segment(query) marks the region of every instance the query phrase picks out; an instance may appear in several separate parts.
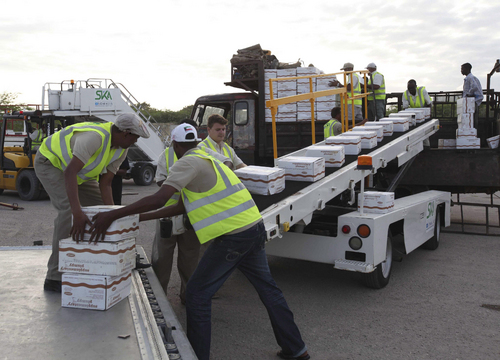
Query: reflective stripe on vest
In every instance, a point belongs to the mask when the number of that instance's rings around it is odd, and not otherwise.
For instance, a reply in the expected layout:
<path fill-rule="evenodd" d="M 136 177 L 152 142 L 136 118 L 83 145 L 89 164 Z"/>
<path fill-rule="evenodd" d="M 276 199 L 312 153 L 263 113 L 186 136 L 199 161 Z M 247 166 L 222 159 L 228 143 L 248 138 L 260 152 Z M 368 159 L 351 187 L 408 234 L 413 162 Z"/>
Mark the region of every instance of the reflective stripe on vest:
<path fill-rule="evenodd" d="M 415 104 L 411 95 L 408 90 L 405 91 L 404 96 L 407 101 L 408 101 L 411 108 L 419 108 L 424 107 L 425 103 L 425 100 L 423 96 L 423 89 L 425 89 L 425 87 L 421 86 L 423 87 L 417 87 L 416 94 L 416 100 Z"/>
<path fill-rule="evenodd" d="M 352 75 L 357 77 L 358 81 L 357 87 L 353 89 L 353 96 L 360 95 L 361 93 L 361 85 L 360 78 L 357 73 L 352 73 Z M 361 99 L 349 100 L 348 99 L 347 103 L 350 104 L 354 101 L 354 105 L 362 105 L 362 99 L 360 98 Z M 348 97 L 352 96 L 351 95 L 351 91 L 347 91 Z M 351 88 L 352 86 L 353 80 L 351 77 Z"/>
<path fill-rule="evenodd" d="M 224 155 L 228 158 L 234 163 L 234 151 L 224 142 L 222 142 L 222 148 Z M 214 152 L 219 153 L 218 151 L 212 142 L 209 136 L 203 140 L 203 141 L 199 143 L 200 148 L 203 150 L 204 147 L 207 147 L 213 150 Z"/>
<path fill-rule="evenodd" d="M 196 156 L 211 161 L 217 176 L 217 181 L 215 186 L 207 192 L 202 193 L 198 193 L 190 191 L 185 188 L 181 191 L 182 198 L 190 221 L 197 235 L 199 240 L 202 244 L 217 237 L 241 228 L 261 219 L 260 213 L 248 191 L 235 174 L 218 160 L 213 158 L 201 150 L 199 150 L 184 156 Z"/>
<path fill-rule="evenodd" d="M 335 136 L 333 129 L 334 129 L 334 125 L 338 122 L 336 119 L 332 119 L 324 125 L 324 137 L 325 139 L 332 136 Z"/>
<path fill-rule="evenodd" d="M 380 73 L 378 72 L 374 72 L 368 78 L 367 91 L 370 92 L 371 90 L 371 80 L 377 75 L 381 75 L 382 77 L 382 83 L 379 88 L 374 90 L 375 95 L 375 99 L 379 100 L 383 100 L 386 98 L 385 87 L 385 80 L 384 76 Z M 368 95 L 368 100 L 373 100 L 373 95 Z"/>
<path fill-rule="evenodd" d="M 77 178 L 78 184 L 94 179 L 96 180 L 106 166 L 119 158 L 125 150 L 120 148 L 116 149 L 111 149 L 111 128 L 113 123 L 109 122 L 104 124 L 94 123 L 81 123 L 67 127 L 44 139 L 39 151 L 50 160 L 54 167 L 64 171 L 73 157 L 70 147 L 70 141 L 75 132 L 93 131 L 100 135 L 102 139 L 101 145 L 97 152 L 93 155 L 78 173 Z"/>
<path fill-rule="evenodd" d="M 178 159 L 173 148 L 174 147 L 168 147 L 165 152 L 167 178 L 171 167 Z M 180 198 L 180 192 L 175 192 L 172 196 L 167 202 L 164 206 L 169 206 L 177 204 Z"/>

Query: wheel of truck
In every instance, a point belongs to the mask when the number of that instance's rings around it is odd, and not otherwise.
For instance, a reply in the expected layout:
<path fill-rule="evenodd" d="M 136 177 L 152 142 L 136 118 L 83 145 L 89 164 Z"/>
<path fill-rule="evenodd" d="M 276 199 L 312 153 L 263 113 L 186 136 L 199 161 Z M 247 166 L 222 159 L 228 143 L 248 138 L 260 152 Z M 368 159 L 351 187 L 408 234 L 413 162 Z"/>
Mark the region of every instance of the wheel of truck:
<path fill-rule="evenodd" d="M 422 248 L 429 250 L 435 250 L 438 248 L 440 240 L 440 230 L 441 224 L 440 207 L 438 206 L 436 210 L 434 229 L 434 233 L 433 237 L 428 240 L 423 244 L 422 243 Z"/>
<path fill-rule="evenodd" d="M 384 261 L 378 265 L 376 269 L 373 272 L 364 274 L 364 281 L 366 286 L 376 289 L 380 289 L 384 287 L 389 283 L 392 267 L 392 235 L 389 230 L 387 238 L 386 257 Z"/>
<path fill-rule="evenodd" d="M 155 172 L 153 167 L 150 165 L 144 165 L 136 174 L 133 179 L 136 185 L 145 186 L 149 186 L 153 181 L 155 176 Z"/>
<path fill-rule="evenodd" d="M 42 191 L 41 184 L 34 171 L 35 170 L 24 170 L 19 173 L 16 180 L 16 189 L 21 199 L 27 201 L 31 201 L 38 200 Z"/>

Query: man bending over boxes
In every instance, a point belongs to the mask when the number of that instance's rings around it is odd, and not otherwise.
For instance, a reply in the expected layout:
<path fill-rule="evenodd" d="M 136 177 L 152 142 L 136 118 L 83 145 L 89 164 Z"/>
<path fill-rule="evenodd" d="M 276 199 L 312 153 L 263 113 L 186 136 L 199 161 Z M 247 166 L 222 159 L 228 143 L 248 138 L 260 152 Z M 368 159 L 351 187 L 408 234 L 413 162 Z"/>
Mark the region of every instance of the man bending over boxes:
<path fill-rule="evenodd" d="M 36 155 L 34 165 L 36 174 L 50 197 L 52 204 L 57 209 L 57 216 L 54 222 L 54 229 L 52 245 L 52 253 L 48 262 L 48 269 L 43 289 L 50 291 L 61 291 L 61 274 L 58 270 L 59 240 L 67 238 L 71 235 L 76 240 L 83 240 L 85 225 L 92 223 L 82 211 L 82 206 L 105 205 L 113 205 L 111 182 L 120 165 L 127 155 L 127 148 L 134 144 L 139 137 L 149 138 L 149 133 L 143 121 L 136 114 L 129 113 L 118 116 L 115 123 L 94 123 L 86 122 L 73 125 L 55 133 L 44 140 Z M 96 181 L 101 174 L 101 182 Z"/>
<path fill-rule="evenodd" d="M 253 284 L 268 312 L 277 342 L 282 349 L 277 353 L 281 358 L 306 360 L 310 358 L 292 314 L 281 291 L 277 286 L 269 270 L 265 250 L 265 243 L 267 235 L 260 213 L 248 191 L 234 173 L 226 166 L 196 147 L 197 141 L 197 131 L 191 126 L 182 123 L 172 131 L 172 146 L 179 160 L 170 169 L 169 175 L 158 192 L 123 208 L 95 215 L 91 229 L 92 235 L 91 240 L 100 240 L 113 221 L 126 215 L 141 213 L 141 220 L 147 220 L 178 215 L 186 212 L 201 244 L 212 241 L 187 284 L 186 295 L 187 335 L 196 354 L 200 360 L 208 360 L 210 355 L 211 327 L 211 298 L 237 267 Z M 180 192 L 181 197 L 177 204 L 151 213 L 146 212 L 162 207 L 176 192 Z"/>

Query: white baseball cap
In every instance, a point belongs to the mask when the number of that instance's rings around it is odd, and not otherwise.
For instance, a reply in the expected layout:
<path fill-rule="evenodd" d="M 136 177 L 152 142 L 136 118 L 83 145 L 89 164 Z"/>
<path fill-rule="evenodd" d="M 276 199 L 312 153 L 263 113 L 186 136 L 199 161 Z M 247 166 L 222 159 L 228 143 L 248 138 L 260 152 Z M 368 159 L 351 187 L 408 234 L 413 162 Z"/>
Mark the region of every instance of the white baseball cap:
<path fill-rule="evenodd" d="M 198 138 L 197 132 L 195 128 L 191 125 L 186 123 L 182 123 L 173 129 L 171 136 L 172 141 L 181 142 L 193 142 L 200 141 L 203 139 Z"/>
<path fill-rule="evenodd" d="M 130 131 L 130 133 L 137 135 L 144 138 L 149 138 L 150 134 L 143 120 L 139 116 L 134 113 L 126 113 L 119 115 L 116 119 L 115 124 L 119 130 L 124 131 Z"/>
<path fill-rule="evenodd" d="M 369 63 L 366 68 L 367 69 L 371 68 L 375 68 L 376 69 L 377 67 L 375 63 Z"/>

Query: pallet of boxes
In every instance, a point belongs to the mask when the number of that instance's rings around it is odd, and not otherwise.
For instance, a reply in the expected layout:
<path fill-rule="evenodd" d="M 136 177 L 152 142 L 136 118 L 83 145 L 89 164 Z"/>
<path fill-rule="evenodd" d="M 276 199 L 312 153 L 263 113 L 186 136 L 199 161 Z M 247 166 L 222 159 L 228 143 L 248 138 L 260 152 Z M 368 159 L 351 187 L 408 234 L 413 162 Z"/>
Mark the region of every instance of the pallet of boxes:
<path fill-rule="evenodd" d="M 90 235 L 89 228 L 87 224 L 84 240 L 77 243 L 70 238 L 61 240 L 59 244 L 59 271 L 63 273 L 62 280 L 62 307 L 101 310 L 107 310 L 130 295 L 132 281 L 131 272 L 135 267 L 136 257 L 135 239 L 139 232 L 139 215 L 132 215 L 114 221 L 108 229 L 103 241 L 89 243 Z M 109 211 L 122 206 L 102 205 L 81 208 L 90 219 L 99 212 Z"/>

